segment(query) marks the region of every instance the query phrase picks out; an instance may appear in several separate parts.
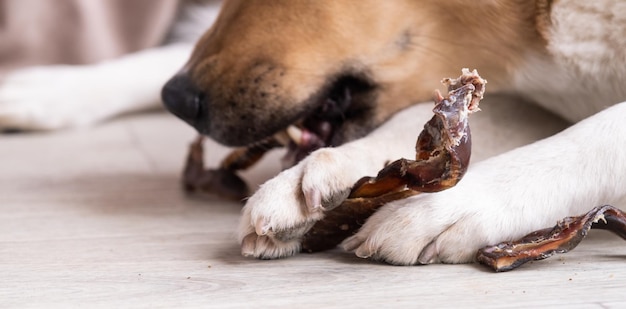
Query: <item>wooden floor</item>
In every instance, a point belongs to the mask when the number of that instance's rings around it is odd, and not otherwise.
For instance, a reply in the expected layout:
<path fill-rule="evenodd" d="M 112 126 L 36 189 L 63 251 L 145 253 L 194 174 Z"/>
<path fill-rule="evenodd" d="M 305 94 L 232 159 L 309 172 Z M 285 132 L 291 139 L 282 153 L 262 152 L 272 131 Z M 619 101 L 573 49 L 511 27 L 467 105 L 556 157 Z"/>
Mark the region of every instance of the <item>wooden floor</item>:
<path fill-rule="evenodd" d="M 626 301 L 626 242 L 606 232 L 594 232 L 572 253 L 529 264 L 513 272 L 496 274 L 479 265 L 441 265 L 398 267 L 362 260 L 339 250 L 318 254 L 306 254 L 284 260 L 262 261 L 241 257 L 233 232 L 242 205 L 208 197 L 186 196 L 179 187 L 179 174 L 188 143 L 195 134 L 181 122 L 163 112 L 125 117 L 88 129 L 50 134 L 0 134 L 0 308 L 61 307 L 105 308 L 160 307 L 268 308 L 272 307 L 299 308 L 440 307 L 510 307 L 625 308 Z M 257 184 L 279 169 L 275 154 L 245 176 L 253 184 Z M 210 161 L 215 163 L 227 150 L 209 145 Z"/>

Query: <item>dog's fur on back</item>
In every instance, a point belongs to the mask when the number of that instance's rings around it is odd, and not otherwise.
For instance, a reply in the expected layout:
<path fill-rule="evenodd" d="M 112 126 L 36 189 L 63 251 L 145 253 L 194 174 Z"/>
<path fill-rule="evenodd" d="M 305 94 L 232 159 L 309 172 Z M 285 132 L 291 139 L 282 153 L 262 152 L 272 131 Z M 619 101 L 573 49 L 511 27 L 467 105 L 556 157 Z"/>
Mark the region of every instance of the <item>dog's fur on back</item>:
<path fill-rule="evenodd" d="M 502 94 L 525 98 L 573 123 L 569 129 L 548 138 L 474 164 L 456 187 L 440 193 L 424 194 L 385 205 L 355 235 L 344 242 L 343 247 L 361 257 L 372 258 L 396 264 L 455 263 L 472 261 L 478 247 L 519 237 L 535 229 L 549 226 L 562 217 L 579 214 L 600 204 L 620 204 L 626 193 L 626 158 L 622 145 L 626 144 L 626 47 L 626 3 L 619 0 L 500 1 L 418 0 L 315 0 L 227 0 L 214 26 L 200 40 L 186 65 L 164 87 L 162 96 L 168 109 L 201 132 L 224 144 L 234 146 L 253 144 L 294 124 L 325 146 L 265 183 L 246 203 L 238 231 L 243 254 L 261 258 L 280 258 L 298 253 L 302 234 L 345 197 L 351 185 L 362 176 L 373 175 L 388 161 L 413 156 L 413 145 L 422 124 L 430 117 L 428 109 L 414 103 L 429 101 L 441 78 L 458 76 L 462 68 L 476 69 L 488 82 L 487 95 Z M 170 68 L 180 56 L 189 54 L 188 46 L 161 48 L 133 58 L 133 72 L 164 62 Z M 106 109 L 108 114 L 145 107 L 145 95 L 167 70 L 153 70 L 145 83 L 117 107 Z M 309 149 L 294 149 L 293 164 Z M 37 120 L 24 125 L 37 128 Z M 0 87 L 0 105 L 5 92 Z"/>

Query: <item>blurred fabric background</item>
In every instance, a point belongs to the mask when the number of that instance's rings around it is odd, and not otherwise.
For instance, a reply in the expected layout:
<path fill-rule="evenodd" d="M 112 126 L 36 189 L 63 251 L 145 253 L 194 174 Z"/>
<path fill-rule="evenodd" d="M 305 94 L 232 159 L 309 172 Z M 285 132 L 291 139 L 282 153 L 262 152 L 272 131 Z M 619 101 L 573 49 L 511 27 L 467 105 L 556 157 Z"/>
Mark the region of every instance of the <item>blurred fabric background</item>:
<path fill-rule="evenodd" d="M 25 66 L 49 64 L 84 64 L 112 58 L 128 53 L 160 44 L 166 36 L 172 21 L 176 16 L 180 0 L 4 0 L 0 0 L 0 75 L 10 70 Z"/>

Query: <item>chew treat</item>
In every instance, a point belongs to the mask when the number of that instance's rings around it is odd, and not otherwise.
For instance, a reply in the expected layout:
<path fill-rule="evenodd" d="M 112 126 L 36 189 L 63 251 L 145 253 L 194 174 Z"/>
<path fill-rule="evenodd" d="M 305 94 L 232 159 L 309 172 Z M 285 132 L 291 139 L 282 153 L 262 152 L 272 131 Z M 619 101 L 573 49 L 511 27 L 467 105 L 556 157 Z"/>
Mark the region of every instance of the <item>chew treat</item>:
<path fill-rule="evenodd" d="M 265 153 L 271 149 L 282 145 L 273 137 L 265 140 L 248 147 L 235 149 L 227 156 L 223 160 L 217 169 L 204 169 L 203 144 L 204 137 L 198 136 L 195 141 L 191 144 L 183 174 L 183 183 L 186 190 L 191 192 L 198 191 L 215 194 L 225 198 L 237 200 L 242 200 L 247 197 L 249 193 L 249 189 L 245 181 L 236 174 L 237 171 L 246 169 L 250 167 L 260 160 Z"/>
<path fill-rule="evenodd" d="M 269 150 L 279 147 L 285 147 L 286 151 L 281 161 L 284 168 L 288 168 L 295 165 L 314 151 L 321 148 L 334 146 L 332 142 L 335 128 L 343 123 L 346 113 L 351 105 L 352 97 L 351 90 L 346 86 L 342 86 L 332 89 L 328 97 L 318 103 L 317 109 L 305 118 L 299 119 L 284 129 L 265 139 L 248 146 L 236 149 L 223 160 L 219 168 L 215 169 L 205 170 L 202 160 L 202 137 L 192 144 L 183 176 L 183 182 L 188 191 L 200 191 L 216 194 L 223 197 L 238 199 L 245 198 L 248 193 L 247 185 L 240 177 L 236 175 L 236 171 L 246 169 L 255 164 Z"/>
<path fill-rule="evenodd" d="M 314 117 L 299 121 L 265 139 L 247 146 L 236 149 L 224 158 L 217 169 L 205 169 L 203 161 L 203 149 L 202 145 L 203 137 L 199 136 L 191 145 L 183 175 L 183 183 L 187 191 L 199 191 L 212 194 L 231 199 L 241 200 L 248 196 L 249 190 L 246 183 L 235 172 L 249 168 L 258 162 L 269 150 L 284 146 L 287 150 L 282 160 L 283 167 L 288 168 L 296 164 L 317 149 L 331 145 L 330 141 L 332 134 L 332 122 L 341 117 L 343 110 L 348 104 L 351 99 L 349 92 L 346 88 L 342 96 L 336 95 L 324 102 Z"/>
<path fill-rule="evenodd" d="M 566 253 L 576 247 L 585 237 L 591 228 L 606 229 L 626 239 L 626 214 L 612 205 L 597 206 L 587 213 L 577 217 L 568 217 L 561 220 L 553 227 L 540 230 L 531 233 L 516 241 L 506 242 L 493 246 L 489 246 L 479 250 L 477 254 L 477 261 L 493 269 L 497 272 L 502 272 L 512 270 L 529 261 L 546 259 L 557 253 Z"/>
<path fill-rule="evenodd" d="M 358 230 L 371 215 L 381 206 L 392 201 L 405 198 L 423 192 L 438 192 L 452 187 L 460 181 L 467 169 L 470 160 L 471 148 L 471 136 L 467 115 L 479 110 L 478 105 L 483 96 L 486 81 L 480 77 L 476 71 L 471 72 L 464 68 L 460 77 L 456 79 L 447 78 L 442 81 L 448 88 L 449 94 L 444 98 L 437 90 L 435 97 L 434 115 L 425 125 L 417 140 L 415 160 L 401 159 L 389 164 L 380 171 L 376 177 L 364 177 L 354 185 L 348 198 L 338 207 L 328 212 L 323 220 L 316 223 L 303 239 L 303 250 L 310 252 L 331 249 Z"/>

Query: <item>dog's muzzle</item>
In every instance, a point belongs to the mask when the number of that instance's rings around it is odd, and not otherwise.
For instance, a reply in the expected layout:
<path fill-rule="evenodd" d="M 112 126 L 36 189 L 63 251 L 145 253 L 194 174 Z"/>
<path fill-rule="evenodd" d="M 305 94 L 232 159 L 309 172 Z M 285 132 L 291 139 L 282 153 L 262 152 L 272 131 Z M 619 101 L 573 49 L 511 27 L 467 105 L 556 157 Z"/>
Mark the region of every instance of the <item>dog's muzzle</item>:
<path fill-rule="evenodd" d="M 176 75 L 167 82 L 162 89 L 161 96 L 163 102 L 165 106 L 169 111 L 201 132 L 200 124 L 205 122 L 207 118 L 205 104 L 202 92 L 197 89 L 192 83 L 189 77 L 186 74 L 182 73 Z"/>

